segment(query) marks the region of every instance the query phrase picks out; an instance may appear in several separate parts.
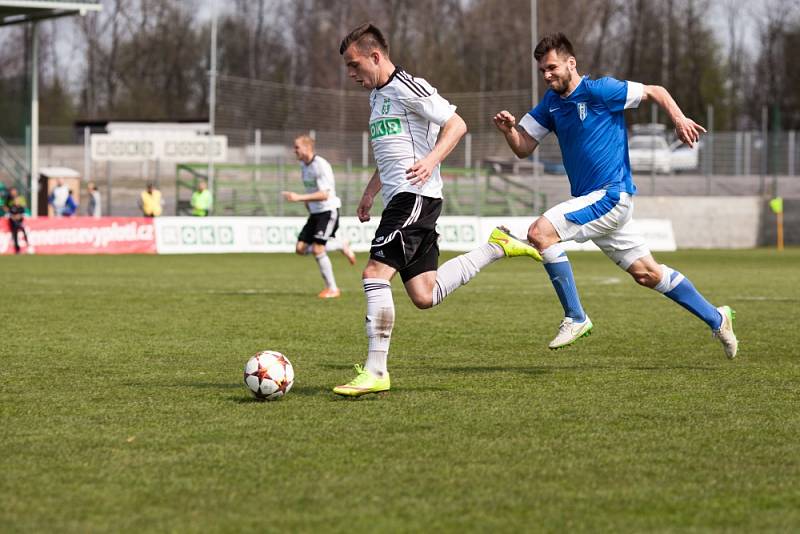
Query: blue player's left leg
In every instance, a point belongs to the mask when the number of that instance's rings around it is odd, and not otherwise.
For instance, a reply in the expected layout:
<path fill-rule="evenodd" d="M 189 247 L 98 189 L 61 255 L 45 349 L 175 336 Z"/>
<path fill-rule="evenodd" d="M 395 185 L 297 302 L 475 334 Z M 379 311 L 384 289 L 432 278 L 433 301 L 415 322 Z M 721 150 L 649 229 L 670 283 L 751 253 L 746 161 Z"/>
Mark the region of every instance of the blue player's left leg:
<path fill-rule="evenodd" d="M 734 358 L 738 349 L 738 342 L 733 331 L 733 321 L 735 314 L 731 308 L 727 306 L 716 307 L 707 300 L 683 274 L 663 264 L 658 264 L 652 255 L 648 254 L 636 260 L 626 269 L 639 284 L 656 290 L 677 303 L 707 324 L 722 344 L 728 358 Z"/>
<path fill-rule="evenodd" d="M 549 217 L 562 219 L 560 211 L 566 211 L 567 202 L 550 210 L 532 224 L 528 232 L 528 240 L 541 252 L 542 262 L 564 311 L 564 317 L 560 324 L 557 336 L 547 345 L 551 349 L 559 349 L 570 345 L 582 337 L 589 335 L 593 327 L 592 322 L 586 314 L 582 306 L 569 259 L 560 242 L 560 237 Z"/>

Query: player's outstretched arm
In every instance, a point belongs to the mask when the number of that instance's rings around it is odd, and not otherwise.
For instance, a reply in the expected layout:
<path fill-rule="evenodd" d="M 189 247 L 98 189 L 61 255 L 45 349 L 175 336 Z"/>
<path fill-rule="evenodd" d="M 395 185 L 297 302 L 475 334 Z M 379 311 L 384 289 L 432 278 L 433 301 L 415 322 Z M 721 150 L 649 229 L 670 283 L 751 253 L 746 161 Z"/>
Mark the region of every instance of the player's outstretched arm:
<path fill-rule="evenodd" d="M 367 185 L 357 208 L 357 216 L 361 222 L 366 222 L 370 220 L 370 215 L 369 213 L 374 201 L 374 197 L 378 194 L 382 186 L 378 170 L 376 169 Z"/>
<path fill-rule="evenodd" d="M 434 147 L 428 155 L 414 163 L 406 172 L 406 178 L 413 185 L 417 185 L 422 186 L 430 177 L 433 171 L 452 151 L 461 139 L 467 132 L 467 128 L 466 124 L 458 114 L 454 114 L 447 121 L 440 132 Z"/>
<path fill-rule="evenodd" d="M 699 140 L 700 134 L 706 132 L 705 128 L 695 122 L 691 119 L 685 116 L 675 101 L 666 89 L 660 86 L 654 85 L 645 85 L 641 101 L 645 101 L 651 99 L 659 105 L 669 116 L 675 127 L 676 136 L 684 143 L 691 147 Z"/>
<path fill-rule="evenodd" d="M 516 119 L 508 110 L 504 110 L 493 116 L 493 121 L 498 130 L 504 135 L 507 143 L 511 149 L 518 158 L 525 158 L 531 155 L 539 143 L 523 130 L 516 127 Z"/>
<path fill-rule="evenodd" d="M 327 200 L 329 196 L 329 190 L 323 190 L 312 193 L 300 194 L 287 191 L 282 191 L 281 194 L 286 201 L 291 202 L 300 202 L 323 201 Z"/>

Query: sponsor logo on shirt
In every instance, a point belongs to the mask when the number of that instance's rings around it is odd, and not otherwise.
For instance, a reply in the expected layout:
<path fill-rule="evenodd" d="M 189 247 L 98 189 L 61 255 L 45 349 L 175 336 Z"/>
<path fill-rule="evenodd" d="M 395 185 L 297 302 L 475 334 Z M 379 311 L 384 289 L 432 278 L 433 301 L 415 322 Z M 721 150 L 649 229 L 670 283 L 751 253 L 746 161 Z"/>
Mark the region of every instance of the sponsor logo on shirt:
<path fill-rule="evenodd" d="M 398 118 L 386 118 L 374 121 L 370 123 L 370 138 L 374 140 L 388 135 L 397 135 L 403 132 L 401 120 Z"/>
<path fill-rule="evenodd" d="M 587 108 L 586 103 L 582 102 L 577 104 L 578 114 L 581 121 L 584 121 L 587 116 Z"/>

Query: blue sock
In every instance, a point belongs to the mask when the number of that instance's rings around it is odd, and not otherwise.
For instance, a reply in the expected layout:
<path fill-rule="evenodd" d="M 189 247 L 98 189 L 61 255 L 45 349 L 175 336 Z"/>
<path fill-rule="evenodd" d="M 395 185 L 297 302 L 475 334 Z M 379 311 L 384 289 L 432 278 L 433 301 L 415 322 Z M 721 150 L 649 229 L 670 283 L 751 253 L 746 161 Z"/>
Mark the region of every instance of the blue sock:
<path fill-rule="evenodd" d="M 689 279 L 684 277 L 680 272 L 675 271 L 664 265 L 662 265 L 664 276 L 656 289 L 663 293 L 669 298 L 674 301 L 709 325 L 714 330 L 720 329 L 722 318 L 719 312 L 711 303 L 707 301 L 693 285 Z"/>
<path fill-rule="evenodd" d="M 587 318 L 581 305 L 571 266 L 566 254 L 561 246 L 557 244 L 542 250 L 543 264 L 548 274 L 564 310 L 565 316 L 571 318 L 576 322 L 582 322 Z"/>

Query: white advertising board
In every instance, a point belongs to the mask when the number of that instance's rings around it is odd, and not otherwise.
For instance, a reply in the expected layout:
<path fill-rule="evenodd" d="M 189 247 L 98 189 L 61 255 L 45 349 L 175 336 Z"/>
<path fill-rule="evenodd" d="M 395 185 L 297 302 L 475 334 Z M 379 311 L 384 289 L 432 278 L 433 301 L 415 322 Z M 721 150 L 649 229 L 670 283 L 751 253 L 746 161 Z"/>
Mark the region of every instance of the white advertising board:
<path fill-rule="evenodd" d="M 296 239 L 306 220 L 302 217 L 163 217 L 155 219 L 157 252 L 162 254 L 207 253 L 294 252 Z M 517 236 L 525 236 L 533 219 L 524 217 L 493 218 L 461 217 L 446 216 L 439 219 L 438 230 L 441 236 L 440 250 L 465 251 L 473 249 L 485 241 L 492 229 L 499 224 L 507 225 Z M 348 239 L 354 251 L 364 252 L 369 250 L 369 246 L 379 222 L 378 217 L 362 224 L 354 217 L 341 217 L 337 236 Z M 652 251 L 666 251 L 677 250 L 670 220 L 652 219 L 637 221 Z M 592 242 L 581 244 L 571 242 L 564 245 L 569 250 L 599 250 Z"/>
<path fill-rule="evenodd" d="M 136 162 L 146 160 L 179 161 L 199 161 L 204 162 L 208 160 L 209 140 L 208 136 L 200 136 L 184 134 L 166 135 L 162 133 L 148 136 L 141 135 L 95 134 L 91 135 L 91 156 L 93 161 L 103 161 Z M 226 136 L 213 136 L 211 140 L 212 160 L 217 163 L 227 161 L 228 140 Z"/>

